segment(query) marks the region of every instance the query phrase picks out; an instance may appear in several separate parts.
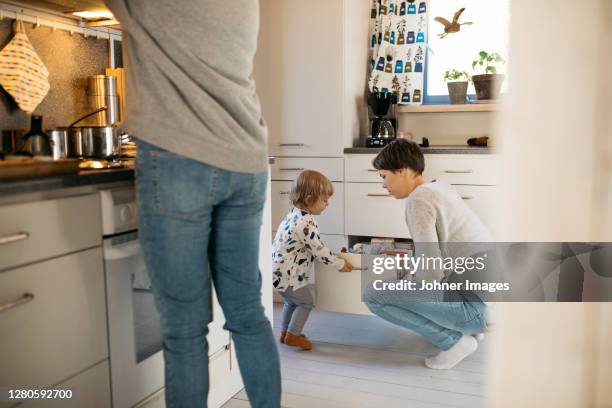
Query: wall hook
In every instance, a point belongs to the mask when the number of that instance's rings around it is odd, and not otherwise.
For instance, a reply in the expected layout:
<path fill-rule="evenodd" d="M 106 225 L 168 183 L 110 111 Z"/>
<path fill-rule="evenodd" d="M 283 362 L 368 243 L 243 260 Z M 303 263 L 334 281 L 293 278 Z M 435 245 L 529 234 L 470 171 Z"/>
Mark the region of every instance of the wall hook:
<path fill-rule="evenodd" d="M 41 24 L 40 23 L 39 18 L 40 17 L 36 16 L 35 28 L 39 28 Z"/>

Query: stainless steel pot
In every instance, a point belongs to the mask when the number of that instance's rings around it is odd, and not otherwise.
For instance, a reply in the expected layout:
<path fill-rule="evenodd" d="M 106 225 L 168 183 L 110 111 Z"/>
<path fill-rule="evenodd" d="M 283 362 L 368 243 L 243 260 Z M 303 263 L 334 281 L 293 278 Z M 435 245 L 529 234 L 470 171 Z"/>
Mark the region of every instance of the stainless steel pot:
<path fill-rule="evenodd" d="M 46 131 L 52 143 L 52 156 L 54 160 L 66 158 L 78 157 L 75 138 L 71 134 L 68 128 L 57 128 Z"/>
<path fill-rule="evenodd" d="M 87 78 L 87 101 L 90 109 L 95 110 L 104 107 L 106 108 L 87 120 L 86 124 L 92 126 L 106 126 L 115 124 L 121 120 L 121 116 L 119 100 L 117 92 L 117 78 L 113 76 L 99 75 L 94 75 Z"/>
<path fill-rule="evenodd" d="M 112 126 L 102 126 L 98 127 L 75 127 L 70 129 L 69 137 L 74 140 L 75 144 L 76 156 L 86 158 L 110 159 L 119 157 L 121 153 L 121 142 L 119 130 Z"/>

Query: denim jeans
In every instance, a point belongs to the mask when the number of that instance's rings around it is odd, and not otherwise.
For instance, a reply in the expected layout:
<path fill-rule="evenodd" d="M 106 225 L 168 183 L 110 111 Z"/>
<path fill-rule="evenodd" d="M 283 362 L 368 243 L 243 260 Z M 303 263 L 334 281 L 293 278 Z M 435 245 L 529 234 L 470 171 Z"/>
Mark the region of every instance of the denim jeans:
<path fill-rule="evenodd" d="M 481 300 L 459 301 L 463 297 L 457 292 L 450 293 L 442 291 L 427 291 L 409 292 L 389 290 L 378 291 L 369 286 L 364 295 L 364 300 L 369 309 L 375 314 L 390 322 L 413 331 L 421 335 L 441 350 L 447 350 L 457 343 L 463 334 L 475 334 L 484 332 L 486 325 L 486 306 Z"/>
<path fill-rule="evenodd" d="M 254 174 L 231 172 L 180 156 L 140 141 L 137 160 L 137 188 L 139 219 L 139 234 L 152 284 L 156 304 L 161 316 L 165 366 L 166 407 L 206 408 L 209 383 L 207 334 L 211 311 L 211 281 L 226 319 L 225 328 L 231 332 L 241 373 L 247 393 L 253 407 L 279 407 L 281 393 L 280 364 L 271 326 L 265 314 L 261 299 L 261 276 L 258 266 L 260 229 L 267 182 L 267 172 Z"/>

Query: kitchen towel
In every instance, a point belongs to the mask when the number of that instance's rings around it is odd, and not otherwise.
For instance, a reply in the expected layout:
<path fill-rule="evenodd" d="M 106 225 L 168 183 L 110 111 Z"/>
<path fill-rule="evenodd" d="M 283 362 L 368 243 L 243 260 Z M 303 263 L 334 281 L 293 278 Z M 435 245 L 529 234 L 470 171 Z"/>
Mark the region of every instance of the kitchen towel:
<path fill-rule="evenodd" d="M 25 29 L 22 21 L 16 20 L 14 24 L 15 34 L 11 40 L 0 52 L 0 85 L 13 97 L 20 109 L 28 113 L 32 113 L 45 97 L 49 91 L 50 85 L 48 79 L 49 73 L 47 69 L 40 58 L 36 53 L 25 32 Z"/>
<path fill-rule="evenodd" d="M 403 104 L 422 105 L 425 65 L 425 53 L 427 49 L 427 38 L 428 4 L 427 0 L 372 0 L 371 6 L 370 35 L 370 66 L 369 91 L 374 92 L 394 92 L 398 94 L 398 103 Z"/>

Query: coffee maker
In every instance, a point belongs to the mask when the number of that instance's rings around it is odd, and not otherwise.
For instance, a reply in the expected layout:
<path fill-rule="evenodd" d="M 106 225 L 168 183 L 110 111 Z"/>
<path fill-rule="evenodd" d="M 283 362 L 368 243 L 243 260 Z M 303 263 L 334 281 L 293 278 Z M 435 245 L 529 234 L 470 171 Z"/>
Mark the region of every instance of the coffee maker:
<path fill-rule="evenodd" d="M 398 128 L 397 111 L 397 94 L 389 92 L 370 92 L 368 95 L 370 130 L 370 135 L 366 139 L 366 147 L 383 147 L 396 138 Z"/>

